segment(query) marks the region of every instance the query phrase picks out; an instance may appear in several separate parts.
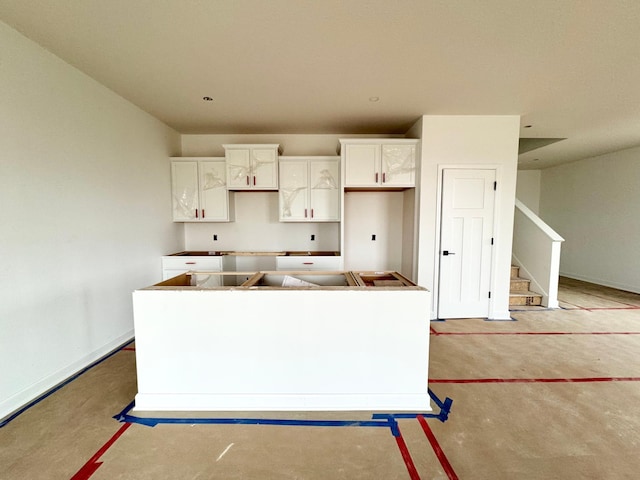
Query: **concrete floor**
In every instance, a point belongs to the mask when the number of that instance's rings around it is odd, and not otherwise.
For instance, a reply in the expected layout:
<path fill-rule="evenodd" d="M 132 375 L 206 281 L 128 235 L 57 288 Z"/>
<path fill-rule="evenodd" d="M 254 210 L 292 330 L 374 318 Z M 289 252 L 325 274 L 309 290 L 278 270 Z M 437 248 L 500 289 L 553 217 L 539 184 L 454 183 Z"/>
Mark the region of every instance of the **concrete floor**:
<path fill-rule="evenodd" d="M 639 478 L 640 461 L 640 295 L 561 278 L 559 310 L 525 307 L 512 311 L 514 321 L 491 321 L 468 319 L 432 322 L 430 378 L 434 413 L 449 418 L 443 422 L 432 415 L 373 420 L 373 412 L 221 414 L 189 415 L 197 419 L 178 424 L 161 423 L 153 427 L 127 421 L 145 418 L 144 413 L 126 410 L 136 393 L 135 345 L 131 344 L 90 369 L 0 428 L 0 478 L 5 479 L 275 479 L 614 479 Z M 235 423 L 225 424 L 219 418 L 233 416 Z M 453 401 L 448 412 L 448 404 L 441 405 L 447 397 Z M 133 417 L 111 418 L 123 412 Z"/>

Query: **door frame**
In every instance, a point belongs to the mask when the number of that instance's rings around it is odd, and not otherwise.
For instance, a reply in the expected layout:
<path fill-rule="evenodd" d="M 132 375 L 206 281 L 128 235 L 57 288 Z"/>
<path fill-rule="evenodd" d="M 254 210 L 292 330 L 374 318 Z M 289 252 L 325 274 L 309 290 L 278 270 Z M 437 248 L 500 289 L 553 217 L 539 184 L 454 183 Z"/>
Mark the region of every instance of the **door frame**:
<path fill-rule="evenodd" d="M 492 251 L 490 273 L 490 291 L 495 293 L 496 269 L 496 249 L 500 247 L 500 240 L 498 236 L 499 228 L 501 223 L 500 218 L 500 213 L 499 190 L 502 180 L 503 173 L 501 165 L 497 164 L 438 164 L 438 176 L 436 194 L 436 220 L 435 231 L 436 231 L 433 255 L 434 267 L 434 272 L 432 298 L 432 310 L 431 314 L 432 318 L 439 319 L 438 315 L 439 309 L 439 289 L 441 258 L 440 251 L 441 247 L 442 205 L 443 184 L 444 170 L 494 170 L 498 189 L 495 194 L 493 213 L 494 217 L 492 235 L 494 239 L 494 248 Z M 490 319 L 495 318 L 495 303 L 496 295 L 494 293 L 489 300 L 488 317 Z"/>

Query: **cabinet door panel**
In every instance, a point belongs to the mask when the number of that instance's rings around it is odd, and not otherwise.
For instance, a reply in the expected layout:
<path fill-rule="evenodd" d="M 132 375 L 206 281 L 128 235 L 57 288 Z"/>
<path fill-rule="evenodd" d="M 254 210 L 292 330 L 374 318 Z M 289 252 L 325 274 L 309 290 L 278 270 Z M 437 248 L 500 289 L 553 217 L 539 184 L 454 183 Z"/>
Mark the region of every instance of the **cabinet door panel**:
<path fill-rule="evenodd" d="M 281 163 L 279 167 L 280 185 L 279 197 L 280 197 L 279 215 L 280 221 L 306 221 L 310 214 L 308 202 L 308 163 L 305 161 L 287 161 Z"/>
<path fill-rule="evenodd" d="M 173 221 L 177 222 L 195 220 L 198 215 L 199 207 L 198 176 L 198 163 L 194 161 L 192 162 L 171 162 L 172 176 L 172 193 L 173 215 Z"/>
<path fill-rule="evenodd" d="M 380 145 L 359 145 L 346 145 L 345 184 L 348 187 L 360 187 L 375 186 L 380 183 Z"/>
<path fill-rule="evenodd" d="M 215 162 L 199 162 L 200 180 L 201 210 L 201 221 L 228 221 L 229 217 L 228 200 L 228 193 L 226 187 L 226 163 L 221 161 Z"/>
<path fill-rule="evenodd" d="M 278 172 L 277 151 L 271 148 L 267 149 L 254 148 L 252 151 L 252 170 L 251 187 L 257 189 L 278 189 Z"/>
<path fill-rule="evenodd" d="M 309 192 L 311 212 L 310 217 L 310 221 L 339 221 L 340 215 L 339 162 L 335 161 L 313 160 L 309 162 L 310 178 Z"/>
<path fill-rule="evenodd" d="M 250 154 L 250 150 L 248 149 L 228 149 L 225 153 L 227 168 L 227 178 L 229 189 L 247 189 L 251 188 L 250 183 L 251 171 Z"/>
<path fill-rule="evenodd" d="M 411 187 L 415 186 L 415 145 L 392 145 L 382 145 L 382 160 L 381 158 L 383 176 L 382 181 L 382 186 L 396 186 Z"/>

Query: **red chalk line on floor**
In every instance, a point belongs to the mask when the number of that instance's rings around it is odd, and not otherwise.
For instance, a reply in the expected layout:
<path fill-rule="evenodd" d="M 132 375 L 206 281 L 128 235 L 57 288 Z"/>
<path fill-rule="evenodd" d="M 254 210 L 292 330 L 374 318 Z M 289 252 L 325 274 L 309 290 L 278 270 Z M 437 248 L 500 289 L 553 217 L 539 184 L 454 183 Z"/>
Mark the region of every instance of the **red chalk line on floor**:
<path fill-rule="evenodd" d="M 130 423 L 124 423 L 120 428 L 90 459 L 70 480 L 88 480 L 103 463 L 98 461 L 118 439 L 132 424 Z"/>
<path fill-rule="evenodd" d="M 419 415 L 418 414 L 417 419 L 421 426 L 433 450 L 449 480 L 458 480 L 458 477 L 432 431 L 423 416 Z"/>
<path fill-rule="evenodd" d="M 590 378 L 509 378 L 502 379 L 498 378 L 463 379 L 429 379 L 429 383 L 436 383 L 443 384 L 447 383 L 454 384 L 487 383 L 585 383 L 608 382 L 633 382 L 640 381 L 640 377 L 594 377 Z"/>
<path fill-rule="evenodd" d="M 449 332 L 437 331 L 432 327 L 430 327 L 430 331 L 434 336 L 447 335 L 462 335 L 460 336 L 469 335 L 640 335 L 640 332 L 628 332 L 630 331 L 622 332 Z"/>
<path fill-rule="evenodd" d="M 421 480 L 407 446 L 401 434 L 397 436 L 396 435 L 395 439 L 405 464 L 411 480 Z"/>

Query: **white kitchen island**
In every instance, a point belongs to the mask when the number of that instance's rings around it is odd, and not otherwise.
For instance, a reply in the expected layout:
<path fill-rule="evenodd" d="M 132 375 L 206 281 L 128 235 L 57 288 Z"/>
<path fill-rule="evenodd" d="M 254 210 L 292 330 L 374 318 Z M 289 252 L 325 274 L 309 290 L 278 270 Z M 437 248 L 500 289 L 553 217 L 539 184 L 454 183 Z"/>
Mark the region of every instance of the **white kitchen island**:
<path fill-rule="evenodd" d="M 259 272 L 239 286 L 229 285 L 247 277 L 246 273 L 216 273 L 215 287 L 189 286 L 204 283 L 193 280 L 202 274 L 185 274 L 157 285 L 135 291 L 133 295 L 138 382 L 137 411 L 208 411 L 341 410 L 430 411 L 428 383 L 430 292 L 407 281 L 397 274 L 354 274 L 350 272 L 291 272 L 290 278 L 312 282 L 321 286 L 281 287 L 285 272 Z M 363 287 L 362 278 L 375 279 Z"/>

